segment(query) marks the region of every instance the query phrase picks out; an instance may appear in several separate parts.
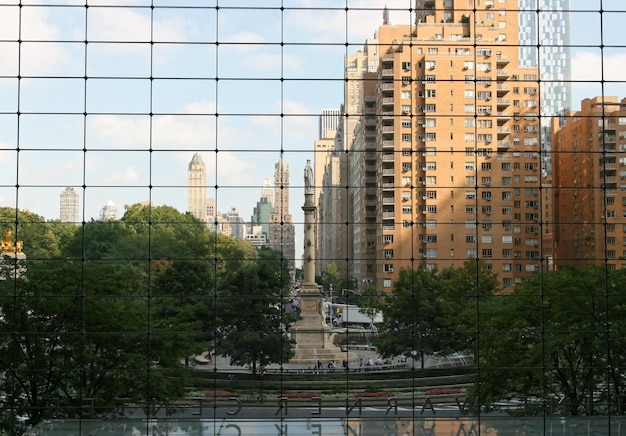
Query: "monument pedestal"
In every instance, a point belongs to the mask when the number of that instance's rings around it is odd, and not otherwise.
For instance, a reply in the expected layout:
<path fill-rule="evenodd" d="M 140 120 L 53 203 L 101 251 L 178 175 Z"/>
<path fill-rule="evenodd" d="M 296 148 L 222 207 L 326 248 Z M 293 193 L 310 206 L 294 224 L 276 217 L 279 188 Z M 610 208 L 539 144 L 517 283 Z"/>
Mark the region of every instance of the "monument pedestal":
<path fill-rule="evenodd" d="M 330 362 L 335 361 L 337 368 L 341 368 L 342 363 L 358 361 L 358 357 L 354 353 L 341 351 L 339 347 L 334 345 L 329 326 L 325 323 L 321 313 L 321 301 L 318 288 L 315 282 L 315 265 L 314 261 L 315 255 L 315 216 L 316 208 L 314 200 L 315 193 L 313 175 L 309 160 L 307 160 L 304 173 L 305 189 L 305 202 L 303 207 L 305 228 L 304 235 L 305 240 L 303 262 L 304 281 L 300 289 L 301 307 L 301 319 L 291 327 L 291 338 L 295 341 L 294 356 L 289 363 L 304 364 L 310 367 L 319 363 L 326 367 Z"/>
<path fill-rule="evenodd" d="M 289 363 L 302 364 L 312 367 L 320 362 L 325 369 L 332 360 L 336 362 L 337 368 L 341 368 L 343 361 L 354 362 L 360 359 L 352 352 L 342 350 L 333 343 L 333 338 L 329 326 L 325 323 L 321 314 L 321 301 L 316 283 L 304 283 L 301 288 L 300 294 L 301 300 L 301 319 L 291 327 L 291 337 L 295 340 L 294 355 Z"/>

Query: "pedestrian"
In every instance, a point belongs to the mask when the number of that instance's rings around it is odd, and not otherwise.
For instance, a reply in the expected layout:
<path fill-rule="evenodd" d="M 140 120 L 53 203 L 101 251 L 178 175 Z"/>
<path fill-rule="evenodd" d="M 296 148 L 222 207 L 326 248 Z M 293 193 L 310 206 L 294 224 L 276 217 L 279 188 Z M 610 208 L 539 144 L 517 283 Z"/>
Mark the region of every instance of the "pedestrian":
<path fill-rule="evenodd" d="M 359 364 L 360 367 L 364 366 L 363 365 L 363 358 L 361 358 Z"/>

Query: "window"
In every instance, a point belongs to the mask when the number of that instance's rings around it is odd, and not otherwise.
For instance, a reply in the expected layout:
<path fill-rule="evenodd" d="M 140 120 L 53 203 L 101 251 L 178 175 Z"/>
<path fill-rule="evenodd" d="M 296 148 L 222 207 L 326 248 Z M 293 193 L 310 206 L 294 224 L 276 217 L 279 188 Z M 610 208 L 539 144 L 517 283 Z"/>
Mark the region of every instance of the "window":
<path fill-rule="evenodd" d="M 392 284 L 392 283 L 391 279 L 383 279 L 383 287 L 386 288 L 391 288 Z"/>
<path fill-rule="evenodd" d="M 401 98 L 404 99 L 411 99 L 411 91 L 409 90 L 403 90 L 401 93 Z"/>
<path fill-rule="evenodd" d="M 386 263 L 383 268 L 384 272 L 392 272 L 394 271 L 393 264 L 390 264 Z"/>
<path fill-rule="evenodd" d="M 428 70 L 434 70 L 436 65 L 436 62 L 434 61 L 426 61 L 425 64 L 425 68 Z"/>

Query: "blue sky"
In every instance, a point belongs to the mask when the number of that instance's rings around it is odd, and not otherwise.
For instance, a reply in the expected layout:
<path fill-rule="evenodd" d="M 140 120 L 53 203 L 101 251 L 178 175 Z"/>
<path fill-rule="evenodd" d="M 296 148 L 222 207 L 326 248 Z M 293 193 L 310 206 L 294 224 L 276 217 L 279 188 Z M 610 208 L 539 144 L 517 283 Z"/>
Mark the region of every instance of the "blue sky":
<path fill-rule="evenodd" d="M 216 198 L 221 212 L 235 205 L 248 221 L 264 178 L 271 177 L 282 148 L 291 170 L 291 211 L 296 222 L 302 222 L 302 171 L 317 136 L 317 118 L 322 109 L 338 107 L 343 97 L 343 55 L 357 51 L 382 21 L 382 7 L 387 4 L 392 24 L 410 23 L 409 0 L 222 0 L 218 4 L 238 9 L 193 9 L 180 6 L 215 6 L 216 0 L 154 0 L 154 6 L 173 6 L 155 9 L 152 24 L 148 0 L 89 0 L 90 7 L 85 15 L 85 0 L 22 1 L 20 25 L 18 0 L 0 0 L 0 204 L 27 208 L 50 219 L 59 217 L 59 194 L 65 186 L 88 187 L 81 194 L 85 220 L 96 216 L 107 200 L 113 200 L 122 214 L 124 205 L 146 200 L 186 210 L 186 167 L 194 152 L 200 151 L 208 168 L 209 185 L 219 187 L 208 194 Z M 620 0 L 572 0 L 572 58 L 575 108 L 582 98 L 603 94 L 626 97 L 623 73 L 626 69 L 626 38 L 621 28 L 626 19 L 626 5 Z M 302 9 L 280 11 L 279 6 Z M 601 79 L 620 82 L 600 84 Z M 21 51 L 16 41 L 22 39 Z"/>

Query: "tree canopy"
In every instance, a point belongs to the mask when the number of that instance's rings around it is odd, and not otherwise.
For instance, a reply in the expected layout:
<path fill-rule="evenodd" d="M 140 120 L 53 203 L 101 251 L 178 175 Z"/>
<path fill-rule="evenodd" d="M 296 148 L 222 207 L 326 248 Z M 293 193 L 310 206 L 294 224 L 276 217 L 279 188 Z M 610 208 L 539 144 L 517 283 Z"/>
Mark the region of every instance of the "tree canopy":
<path fill-rule="evenodd" d="M 555 398 L 570 415 L 592 414 L 594 407 L 602 409 L 610 398 L 614 405 L 617 397 L 624 394 L 626 355 L 626 328 L 623 323 L 611 321 L 626 319 L 626 297 L 623 292 L 626 285 L 626 274 L 624 270 L 608 271 L 602 266 L 563 267 L 557 272 L 538 274 L 525 281 L 515 294 L 499 296 L 490 300 L 481 310 L 481 339 L 475 346 L 477 362 L 480 366 L 480 376 L 472 393 L 483 404 L 510 397 L 535 397 L 541 399 Z"/>
<path fill-rule="evenodd" d="M 0 208 L 0 223 L 24 242 L 25 260 L 18 262 L 23 273 L 15 274 L 15 259 L 3 258 L 0 286 L 0 370 L 4 375 L 5 396 L 0 399 L 0 430 L 19 433 L 18 416 L 25 416 L 30 426 L 46 418 L 84 416 L 82 405 L 87 400 L 93 402 L 95 417 L 113 412 L 120 397 L 138 401 L 173 399 L 184 394 L 190 369 L 184 358 L 210 350 L 230 356 L 233 363 L 255 366 L 284 361 L 291 356 L 291 344 L 285 335 L 293 318 L 282 311 L 282 297 L 289 284 L 289 275 L 279 255 L 268 249 L 258 250 L 249 243 L 214 233 L 193 217 L 166 206 L 156 207 L 132 205 L 120 220 L 87 222 L 80 225 L 51 222 L 31 213 Z"/>
<path fill-rule="evenodd" d="M 384 320 L 381 330 L 379 349 L 383 355 L 390 356 L 405 354 L 431 354 L 437 352 L 446 353 L 469 350 L 477 334 L 477 307 L 494 295 L 498 288 L 498 280 L 494 274 L 486 270 L 482 262 L 467 260 L 462 268 L 452 268 L 441 271 L 429 271 L 421 267 L 415 270 L 405 269 L 400 271 L 399 278 L 394 284 L 392 293 L 386 296 L 379 308 L 383 310 Z"/>

